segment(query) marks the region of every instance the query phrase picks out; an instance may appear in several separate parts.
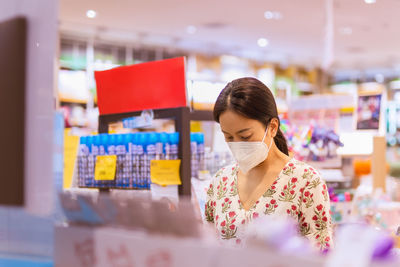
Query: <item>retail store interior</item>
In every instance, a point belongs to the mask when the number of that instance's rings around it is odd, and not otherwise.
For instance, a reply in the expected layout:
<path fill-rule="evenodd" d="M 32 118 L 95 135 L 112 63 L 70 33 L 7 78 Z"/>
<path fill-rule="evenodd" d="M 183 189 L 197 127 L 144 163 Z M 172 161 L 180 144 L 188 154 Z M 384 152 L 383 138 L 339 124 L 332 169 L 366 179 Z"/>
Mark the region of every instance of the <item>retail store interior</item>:
<path fill-rule="evenodd" d="M 2 181 L 0 192 L 0 266 L 299 266 L 400 266 L 400 50 L 398 0 L 317 0 L 299 1 L 277 0 L 228 1 L 134 0 L 0 0 L 0 117 L 4 128 L 0 134 Z M 320 176 L 333 230 L 333 247 L 320 251 L 310 247 L 301 226 L 301 211 L 296 222 L 268 216 L 273 199 L 266 204 L 264 214 L 251 213 L 245 239 L 228 246 L 225 239 L 234 238 L 238 227 L 230 200 L 239 195 L 236 188 L 222 183 L 212 188 L 222 169 L 238 161 L 232 153 L 213 111 L 217 98 L 229 82 L 244 77 L 253 77 L 267 86 L 275 99 L 280 129 L 286 140 L 290 157 L 311 166 L 302 177 L 290 177 L 294 184 L 311 170 Z M 209 198 L 215 194 L 227 218 L 222 222 L 206 208 L 216 204 Z M 306 202 L 307 193 L 301 190 L 300 203 L 287 199 L 294 211 Z M 315 202 L 315 215 L 309 219 L 327 224 L 325 217 L 318 218 L 320 209 Z M 215 233 L 214 219 L 216 227 L 222 227 L 222 238 Z"/>

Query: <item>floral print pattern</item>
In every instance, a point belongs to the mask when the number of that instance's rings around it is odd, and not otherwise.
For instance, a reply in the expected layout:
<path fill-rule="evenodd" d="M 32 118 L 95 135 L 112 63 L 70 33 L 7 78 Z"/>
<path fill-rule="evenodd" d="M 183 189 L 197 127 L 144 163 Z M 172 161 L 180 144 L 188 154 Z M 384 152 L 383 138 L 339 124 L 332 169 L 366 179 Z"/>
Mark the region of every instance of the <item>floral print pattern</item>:
<path fill-rule="evenodd" d="M 235 245 L 241 243 L 245 235 L 246 226 L 252 221 L 262 216 L 275 215 L 289 216 L 295 219 L 298 223 L 298 230 L 301 235 L 306 237 L 318 248 L 322 250 L 332 247 L 332 231 L 331 220 L 329 211 L 330 205 L 328 192 L 325 183 L 314 169 L 306 164 L 291 158 L 274 182 L 265 192 L 257 202 L 248 210 L 244 209 L 239 197 L 237 185 L 237 180 L 238 166 L 235 165 L 227 167 L 218 171 L 207 190 L 207 200 L 205 206 L 205 219 L 215 224 L 218 233 L 222 240 L 233 241 Z"/>

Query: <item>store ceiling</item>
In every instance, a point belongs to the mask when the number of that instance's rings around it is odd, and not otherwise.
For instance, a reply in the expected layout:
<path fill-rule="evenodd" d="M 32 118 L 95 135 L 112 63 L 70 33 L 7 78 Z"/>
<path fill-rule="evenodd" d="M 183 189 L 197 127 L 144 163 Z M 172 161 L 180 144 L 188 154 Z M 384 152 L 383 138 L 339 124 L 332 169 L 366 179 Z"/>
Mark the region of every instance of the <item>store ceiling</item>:
<path fill-rule="evenodd" d="M 296 1 L 292 0 L 254 0 L 242 1 L 222 0 L 218 1 L 212 0 L 193 1 L 185 0 L 60 0 L 60 29 L 62 33 L 80 36 L 112 40 L 125 43 L 148 44 L 180 48 L 210 54 L 218 54 L 225 53 L 278 62 L 285 64 L 298 63 L 308 66 L 320 65 L 323 59 L 324 51 L 323 47 L 325 32 L 325 1 L 321 0 Z M 398 37 L 400 22 L 400 0 L 376 0 L 376 4 L 367 4 L 362 0 L 332 0 L 334 4 L 334 69 L 363 69 L 377 67 L 394 67 L 400 65 L 400 37 Z M 278 11 L 283 18 L 268 20 L 264 18 L 264 11 Z M 257 45 L 257 40 L 261 37 L 267 38 L 270 44 L 266 47 L 262 48 Z M 94 10 L 98 13 L 95 19 L 86 18 L 86 12 L 90 9 Z M 193 34 L 188 33 L 187 28 L 191 24 L 198 30 Z"/>

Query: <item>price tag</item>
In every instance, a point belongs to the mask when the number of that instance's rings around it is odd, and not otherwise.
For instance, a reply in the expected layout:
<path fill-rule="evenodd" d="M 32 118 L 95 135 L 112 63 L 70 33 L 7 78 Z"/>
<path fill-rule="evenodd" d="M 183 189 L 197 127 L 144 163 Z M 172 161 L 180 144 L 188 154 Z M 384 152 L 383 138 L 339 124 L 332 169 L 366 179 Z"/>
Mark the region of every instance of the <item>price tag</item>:
<path fill-rule="evenodd" d="M 180 172 L 179 173 L 181 160 L 152 160 L 151 163 L 151 168 L 150 170 L 152 184 L 153 183 L 160 185 L 181 185 Z"/>
<path fill-rule="evenodd" d="M 95 168 L 95 180 L 113 180 L 115 179 L 117 160 L 117 156 L 115 155 L 103 155 L 101 156 L 97 156 Z"/>

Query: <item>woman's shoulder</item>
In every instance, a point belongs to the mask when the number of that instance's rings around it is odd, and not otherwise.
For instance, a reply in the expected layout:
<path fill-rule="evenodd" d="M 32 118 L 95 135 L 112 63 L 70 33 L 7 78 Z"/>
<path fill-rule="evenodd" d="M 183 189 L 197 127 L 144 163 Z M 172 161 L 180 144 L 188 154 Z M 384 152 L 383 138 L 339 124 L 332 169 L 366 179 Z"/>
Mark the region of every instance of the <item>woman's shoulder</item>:
<path fill-rule="evenodd" d="M 289 169 L 292 174 L 298 178 L 301 178 L 306 180 L 317 179 L 321 179 L 320 174 L 317 169 L 316 169 L 309 164 L 305 162 L 300 161 L 294 158 L 293 158 L 289 161 L 288 165 L 285 168 Z"/>
<path fill-rule="evenodd" d="M 238 167 L 236 163 L 229 165 L 222 168 L 217 171 L 213 177 L 212 182 L 215 183 L 220 181 L 221 179 L 225 179 L 225 180 L 234 178 L 234 176 L 237 171 L 237 169 Z"/>

